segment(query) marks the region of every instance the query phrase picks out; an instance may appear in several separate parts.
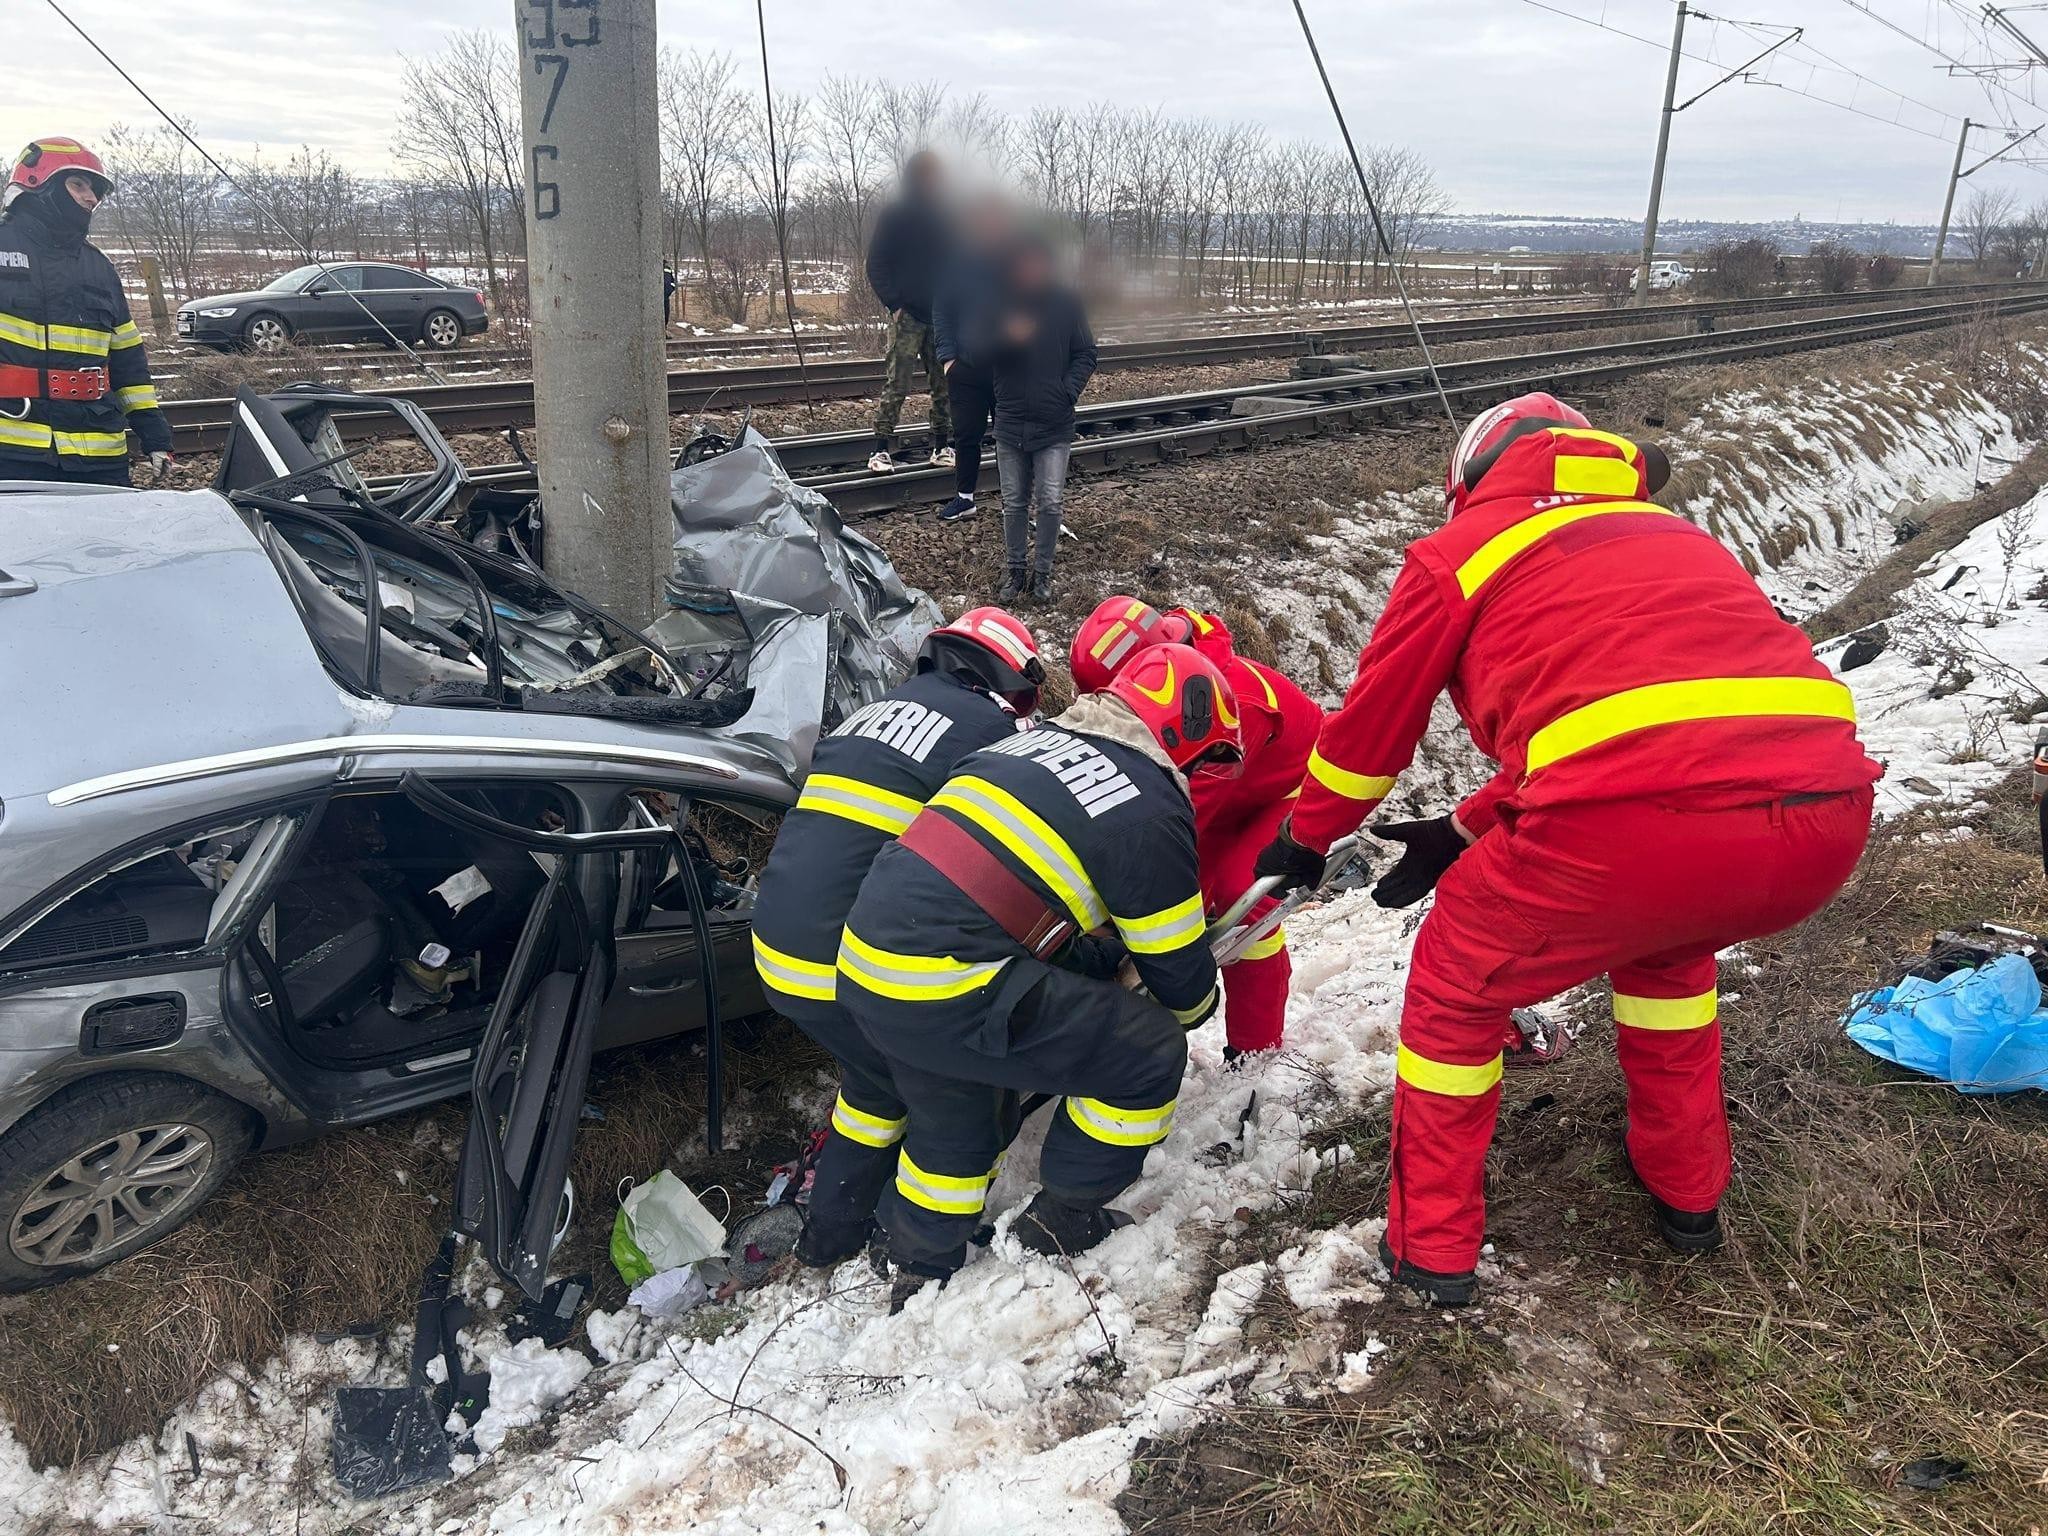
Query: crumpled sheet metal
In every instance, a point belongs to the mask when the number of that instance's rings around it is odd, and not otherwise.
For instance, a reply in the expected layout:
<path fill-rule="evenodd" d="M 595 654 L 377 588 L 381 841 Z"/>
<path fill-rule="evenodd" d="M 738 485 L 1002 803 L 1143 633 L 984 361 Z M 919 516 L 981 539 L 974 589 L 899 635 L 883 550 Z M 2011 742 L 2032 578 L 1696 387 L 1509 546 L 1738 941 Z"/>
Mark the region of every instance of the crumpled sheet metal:
<path fill-rule="evenodd" d="M 750 428 L 731 450 L 672 472 L 671 498 L 676 520 L 674 562 L 666 594 L 673 610 L 701 605 L 705 591 L 720 589 L 828 622 L 829 667 L 824 696 L 824 728 L 828 729 L 908 676 L 923 637 L 942 620 L 938 605 L 926 594 L 904 583 L 880 547 L 845 525 L 827 498 L 790 480 L 767 439 Z M 763 684 L 757 661 L 753 684 Z"/>
<path fill-rule="evenodd" d="M 831 620 L 722 588 L 679 589 L 670 583 L 668 608 L 647 631 L 693 685 L 715 676 L 718 688 L 752 688 L 746 714 L 719 732 L 767 750 L 798 780 L 806 773 L 825 715 L 825 684 L 831 661 Z"/>

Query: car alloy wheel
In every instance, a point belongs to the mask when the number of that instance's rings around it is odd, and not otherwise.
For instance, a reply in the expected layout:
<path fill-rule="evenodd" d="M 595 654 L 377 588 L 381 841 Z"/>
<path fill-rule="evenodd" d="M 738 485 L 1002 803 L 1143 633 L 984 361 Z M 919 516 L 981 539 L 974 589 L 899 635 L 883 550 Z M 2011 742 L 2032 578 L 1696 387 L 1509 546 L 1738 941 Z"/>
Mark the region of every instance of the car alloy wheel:
<path fill-rule="evenodd" d="M 289 341 L 289 332 L 282 321 L 272 316 L 261 316 L 249 322 L 244 334 L 250 346 L 258 352 L 272 353 L 282 350 Z"/>
<path fill-rule="evenodd" d="M 458 317 L 446 311 L 437 311 L 427 317 L 424 326 L 424 336 L 429 345 L 437 349 L 452 349 L 461 339 L 462 327 Z"/>
<path fill-rule="evenodd" d="M 25 1263 L 47 1267 L 88 1265 L 138 1234 L 178 1217 L 204 1184 L 216 1154 L 212 1137 L 201 1127 L 183 1123 L 163 1123 L 126 1130 L 88 1148 L 51 1170 L 18 1205 L 9 1225 L 9 1245 L 15 1256 Z"/>

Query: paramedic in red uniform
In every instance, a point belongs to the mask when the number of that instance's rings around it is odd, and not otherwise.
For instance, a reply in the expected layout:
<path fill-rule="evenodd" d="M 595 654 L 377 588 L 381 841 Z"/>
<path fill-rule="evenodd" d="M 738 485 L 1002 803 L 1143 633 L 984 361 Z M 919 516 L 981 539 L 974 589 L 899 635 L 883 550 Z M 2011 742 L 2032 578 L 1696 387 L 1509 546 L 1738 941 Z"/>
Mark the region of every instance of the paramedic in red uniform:
<path fill-rule="evenodd" d="M 1160 643 L 1187 644 L 1210 658 L 1224 673 L 1240 711 L 1244 761 L 1238 777 L 1201 776 L 1191 781 L 1203 895 L 1211 919 L 1227 909 L 1252 884 L 1254 860 L 1275 834 L 1302 779 L 1324 718 L 1322 709 L 1279 671 L 1236 654 L 1231 633 L 1219 617 L 1182 607 L 1163 613 L 1130 596 L 1104 598 L 1077 632 L 1069 659 L 1079 692 L 1099 691 L 1140 650 Z M 1255 943 L 1224 970 L 1226 1060 L 1281 1047 L 1291 968 L 1283 929 Z"/>
<path fill-rule="evenodd" d="M 1715 952 L 1790 927 L 1821 908 L 1845 882 L 1866 842 L 1877 767 L 1859 745 L 1851 696 L 1715 537 L 1647 499 L 1669 471 L 1661 453 L 1600 430 L 1550 395 L 1529 394 L 1488 411 L 1465 430 L 1449 466 L 1446 526 L 1411 545 L 1343 704 L 1325 724 L 1294 812 L 1257 867 L 1301 883 L 1316 878 L 1329 843 L 1360 825 L 1409 763 L 1442 688 L 1498 774 L 1449 815 L 1399 828 L 1406 853 L 1374 890 L 1381 905 L 1405 906 L 1438 889 L 1415 945 L 1400 1029 L 1390 1157 L 1390 1209 L 1382 1253 L 1394 1278 L 1444 1306 L 1469 1302 L 1484 1234 L 1483 1165 L 1496 1118 L 1506 1014 L 1606 973 L 1612 982 L 1617 1054 L 1628 1085 L 1626 1153 L 1668 1243 L 1684 1252 L 1715 1248 L 1731 1155 L 1721 1087 Z"/>

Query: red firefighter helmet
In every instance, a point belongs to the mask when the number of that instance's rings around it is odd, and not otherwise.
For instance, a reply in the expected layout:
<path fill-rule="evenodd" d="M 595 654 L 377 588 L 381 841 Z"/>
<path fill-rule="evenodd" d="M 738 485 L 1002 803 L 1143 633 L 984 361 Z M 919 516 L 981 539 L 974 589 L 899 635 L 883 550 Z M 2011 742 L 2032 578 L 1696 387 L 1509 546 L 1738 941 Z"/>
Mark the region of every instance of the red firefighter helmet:
<path fill-rule="evenodd" d="M 1589 419 L 1551 394 L 1538 391 L 1518 396 L 1480 414 L 1467 425 L 1450 458 L 1445 490 L 1447 510 L 1454 509 L 1459 492 L 1472 490 L 1508 443 L 1543 425 L 1591 428 Z"/>
<path fill-rule="evenodd" d="M 917 671 L 935 668 L 942 648 L 963 662 L 989 691 L 1002 697 L 1021 715 L 1036 709 L 1045 674 L 1034 636 L 1024 623 L 1000 607 L 984 606 L 967 610 L 957 620 L 929 631 L 918 654 Z"/>
<path fill-rule="evenodd" d="M 35 140 L 21 152 L 14 165 L 7 192 L 9 199 L 23 192 L 36 190 L 68 172 L 83 172 L 93 179 L 98 194 L 103 198 L 111 192 L 113 184 L 100 159 L 76 140 L 59 136 Z"/>
<path fill-rule="evenodd" d="M 1078 629 L 1070 649 L 1070 668 L 1078 692 L 1092 692 L 1104 690 L 1119 670 L 1142 649 L 1164 643 L 1185 644 L 1190 637 L 1187 621 L 1178 614 L 1163 614 L 1142 601 L 1124 594 L 1103 599 Z"/>
<path fill-rule="evenodd" d="M 1103 691 L 1125 703 L 1149 729 L 1175 766 L 1186 772 L 1234 773 L 1242 769 L 1243 747 L 1236 701 L 1228 682 L 1217 664 L 1191 647 L 1171 642 L 1144 647 L 1116 673 Z"/>

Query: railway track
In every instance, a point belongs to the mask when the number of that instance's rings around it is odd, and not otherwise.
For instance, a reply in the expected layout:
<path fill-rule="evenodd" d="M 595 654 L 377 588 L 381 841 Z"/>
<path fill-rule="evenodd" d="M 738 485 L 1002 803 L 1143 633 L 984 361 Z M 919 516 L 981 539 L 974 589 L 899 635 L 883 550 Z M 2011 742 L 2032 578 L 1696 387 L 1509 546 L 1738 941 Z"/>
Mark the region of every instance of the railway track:
<path fill-rule="evenodd" d="M 1365 430 L 1404 418 L 1433 416 L 1439 408 L 1424 369 L 1404 367 L 1083 406 L 1078 413 L 1072 464 L 1077 473 L 1095 473 L 1304 438 Z M 1977 298 L 1888 307 L 1885 311 L 1797 319 L 1709 333 L 1624 340 L 1543 352 L 1461 360 L 1439 365 L 1447 394 L 1467 412 L 1526 390 L 1542 388 L 1569 395 L 1594 385 L 1664 367 L 1744 360 L 1874 341 L 1959 324 L 1990 311 L 2008 315 L 2048 311 L 2048 288 L 1984 302 Z M 861 470 L 871 435 L 856 431 L 779 438 L 773 446 L 793 479 L 828 496 L 841 514 L 854 520 L 945 500 L 952 491 L 952 470 L 917 466 L 880 477 Z M 471 469 L 474 482 L 507 490 L 533 486 L 532 472 L 516 462 Z M 1255 414 L 1245 414 L 1240 402 L 1258 402 Z"/>
<path fill-rule="evenodd" d="M 1622 330 L 1651 325 L 1685 325 L 1706 330 L 1736 315 L 1790 313 L 1813 309 L 1853 307 L 1858 313 L 1891 312 L 1900 306 L 1884 296 L 1806 295 L 1660 306 L 1647 311 L 1573 309 L 1424 321 L 1423 330 L 1433 343 L 1467 342 L 1578 331 Z M 1402 322 L 1165 338 L 1103 345 L 1099 364 L 1104 371 L 1153 366 L 1197 366 L 1260 358 L 1383 350 L 1407 351 L 1413 335 Z M 828 357 L 815 360 L 802 372 L 793 364 L 673 371 L 668 376 L 668 405 L 671 416 L 780 403 L 802 398 L 807 385 L 813 399 L 860 398 L 874 393 L 882 380 L 880 359 Z M 530 378 L 394 390 L 422 407 L 446 435 L 494 431 L 531 424 L 534 407 Z M 163 407 L 180 453 L 215 451 L 224 438 L 231 400 L 167 401 Z M 1985 302 L 2019 293 L 2048 291 L 2042 284 L 1950 287 L 1915 291 L 1916 302 L 1934 298 Z M 344 434 L 390 431 L 394 421 L 381 416 L 339 419 Z"/>

